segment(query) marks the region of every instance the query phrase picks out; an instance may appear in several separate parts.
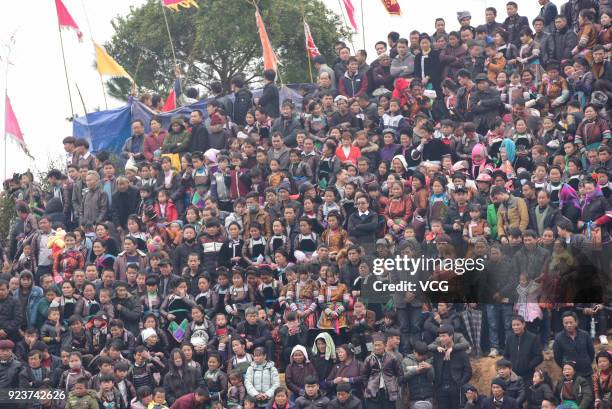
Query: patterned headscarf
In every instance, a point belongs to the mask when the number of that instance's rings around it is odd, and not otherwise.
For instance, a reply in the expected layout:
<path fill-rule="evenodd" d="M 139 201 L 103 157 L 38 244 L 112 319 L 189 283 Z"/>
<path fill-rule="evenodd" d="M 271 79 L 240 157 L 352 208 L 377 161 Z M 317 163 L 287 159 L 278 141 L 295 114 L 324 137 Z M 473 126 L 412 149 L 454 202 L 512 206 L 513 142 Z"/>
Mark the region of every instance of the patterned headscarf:
<path fill-rule="evenodd" d="M 576 208 L 580 210 L 581 209 L 580 202 L 578 194 L 574 188 L 568 184 L 564 184 L 561 189 L 559 193 L 559 208 L 562 209 L 566 203 L 570 203 Z"/>

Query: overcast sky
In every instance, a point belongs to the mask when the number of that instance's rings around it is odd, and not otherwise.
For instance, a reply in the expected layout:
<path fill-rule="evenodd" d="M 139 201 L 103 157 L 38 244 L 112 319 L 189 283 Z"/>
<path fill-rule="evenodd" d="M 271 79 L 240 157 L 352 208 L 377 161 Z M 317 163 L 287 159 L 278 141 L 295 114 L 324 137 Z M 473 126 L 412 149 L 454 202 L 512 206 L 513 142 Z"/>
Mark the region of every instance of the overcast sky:
<path fill-rule="evenodd" d="M 16 42 L 12 52 L 8 78 L 8 92 L 29 148 L 37 161 L 30 161 L 16 145 L 9 140 L 7 152 L 7 174 L 33 169 L 46 169 L 49 161 L 59 158 L 62 153 L 61 140 L 72 133 L 72 125 L 65 119 L 71 115 L 60 45 L 54 0 L 38 0 L 34 3 L 5 2 L 3 11 L 0 15 L 0 55 L 2 56 L 0 82 L 5 87 L 4 73 L 7 51 L 5 46 L 12 33 L 16 33 Z M 99 76 L 93 67 L 94 53 L 91 36 L 99 43 L 107 42 L 113 35 L 111 21 L 115 16 L 128 14 L 131 7 L 143 4 L 145 0 L 62 0 L 85 35 L 83 43 L 79 43 L 74 32 L 66 30 L 62 32 L 75 114 L 83 115 L 85 107 L 90 112 L 98 108 L 105 109 L 105 103 Z M 499 22 L 506 18 L 505 7 L 506 0 L 440 0 L 436 1 L 398 0 L 403 12 L 402 16 L 389 16 L 379 0 L 353 0 L 359 30 L 352 39 L 356 49 L 363 48 L 361 21 L 361 4 L 364 4 L 365 30 L 365 49 L 374 56 L 373 46 L 376 41 L 385 39 L 388 31 L 398 31 L 403 37 L 415 29 L 432 33 L 435 17 L 443 17 L 447 22 L 447 31 L 457 28 L 456 10 L 471 10 L 473 26 L 484 22 L 484 8 L 490 6 L 497 7 Z M 534 18 L 540 10 L 537 0 L 519 1 L 519 14 Z M 337 13 L 341 11 L 338 0 L 324 0 L 327 6 Z M 228 4 L 234 4 L 239 7 L 247 7 L 243 0 L 226 0 Z M 121 106 L 122 102 L 108 99 L 109 108 Z M 4 156 L 4 144 L 0 142 L 0 153 Z M 82 101 L 76 88 L 76 83 L 81 91 Z M 3 129 L 4 117 L 0 114 L 0 120 Z M 315 42 L 317 34 L 312 32 Z M 4 110 L 2 98 L 0 108 Z M 257 40 L 257 32 L 252 34 Z"/>

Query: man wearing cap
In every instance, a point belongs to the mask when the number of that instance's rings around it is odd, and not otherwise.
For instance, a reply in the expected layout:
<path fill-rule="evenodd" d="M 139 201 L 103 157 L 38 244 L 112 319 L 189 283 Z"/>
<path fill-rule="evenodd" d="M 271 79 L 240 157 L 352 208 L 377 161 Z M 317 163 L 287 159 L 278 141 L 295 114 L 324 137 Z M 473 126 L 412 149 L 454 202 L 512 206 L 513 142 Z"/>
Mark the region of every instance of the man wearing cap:
<path fill-rule="evenodd" d="M 327 409 L 362 409 L 363 406 L 360 400 L 351 393 L 351 388 L 350 384 L 346 383 L 339 383 L 336 388 L 336 396 L 328 403 Z"/>
<path fill-rule="evenodd" d="M 327 408 L 330 401 L 328 397 L 327 397 L 320 391 L 317 377 L 310 375 L 305 378 L 304 394 L 296 399 L 294 409 L 323 409 Z"/>
<path fill-rule="evenodd" d="M 473 78 L 476 85 L 476 91 L 470 95 L 469 104 L 474 124 L 478 132 L 484 135 L 492 128 L 499 113 L 499 109 L 502 105 L 501 97 L 499 92 L 489 80 L 486 74 L 480 73 Z"/>
<path fill-rule="evenodd" d="M 479 409 L 483 407 L 484 401 L 487 397 L 480 395 L 476 387 L 470 384 L 468 384 L 463 387 L 463 391 L 466 399 L 465 409 Z"/>
<path fill-rule="evenodd" d="M 518 409 L 519 407 L 515 399 L 506 395 L 506 383 L 503 379 L 499 378 L 494 378 L 491 382 L 491 390 L 492 396 L 485 398 L 485 399 L 481 407 L 484 409 Z"/>
<path fill-rule="evenodd" d="M 496 362 L 496 366 L 498 373 L 498 378 L 504 381 L 505 385 L 504 391 L 505 391 L 504 395 L 514 399 L 517 403 L 519 407 L 521 407 L 526 397 L 526 387 L 523 378 L 519 376 L 513 371 L 511 362 L 506 359 L 501 359 Z"/>
<path fill-rule="evenodd" d="M 403 359 L 402 364 L 404 373 L 404 377 L 409 392 L 410 406 L 412 409 L 418 401 L 425 401 L 433 403 L 434 391 L 434 372 L 432 364 L 432 358 L 428 357 L 427 345 L 420 341 L 415 342 L 413 352 Z"/>
<path fill-rule="evenodd" d="M 0 389 L 15 388 L 19 386 L 19 382 L 18 375 L 22 368 L 22 363 L 13 355 L 14 342 L 8 339 L 2 339 L 0 342 Z M 4 406 L 0 404 L 0 408 Z"/>
<path fill-rule="evenodd" d="M 457 12 L 457 19 L 460 24 L 460 30 L 466 28 L 470 29 L 474 35 L 475 30 L 473 26 L 471 26 L 471 19 L 472 17 L 470 12 L 468 11 L 461 11 Z"/>
<path fill-rule="evenodd" d="M 434 352 L 434 357 L 433 364 L 435 377 L 434 383 L 437 393 L 438 409 L 456 409 L 460 408 L 464 398 L 460 387 L 468 382 L 472 374 L 472 370 L 468 356 L 465 351 L 454 349 L 454 345 L 453 338 L 454 330 L 451 325 L 445 324 L 440 327 L 438 332 L 441 345 L 439 349 Z"/>

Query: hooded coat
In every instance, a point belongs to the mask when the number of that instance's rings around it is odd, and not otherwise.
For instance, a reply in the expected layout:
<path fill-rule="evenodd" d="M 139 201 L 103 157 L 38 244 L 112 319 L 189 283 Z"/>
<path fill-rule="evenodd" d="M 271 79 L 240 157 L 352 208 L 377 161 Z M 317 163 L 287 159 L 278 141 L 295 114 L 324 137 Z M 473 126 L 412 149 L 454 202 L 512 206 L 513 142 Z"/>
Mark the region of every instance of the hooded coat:
<path fill-rule="evenodd" d="M 168 133 L 163 143 L 162 148 L 163 153 L 180 153 L 188 151 L 190 144 L 191 138 L 191 134 L 186 128 L 183 120 L 177 116 L 172 119 Z M 173 124 L 179 124 L 181 128 L 180 128 L 179 132 L 174 132 L 172 128 Z"/>
<path fill-rule="evenodd" d="M 297 345 L 292 349 L 289 366 L 288 364 L 285 371 L 285 382 L 290 391 L 296 396 L 300 396 L 304 394 L 305 379 L 309 376 L 317 376 L 316 368 L 314 366 L 310 361 L 305 347 L 301 345 Z M 296 351 L 301 351 L 305 358 L 305 361 L 301 364 L 295 363 L 293 356 Z"/>

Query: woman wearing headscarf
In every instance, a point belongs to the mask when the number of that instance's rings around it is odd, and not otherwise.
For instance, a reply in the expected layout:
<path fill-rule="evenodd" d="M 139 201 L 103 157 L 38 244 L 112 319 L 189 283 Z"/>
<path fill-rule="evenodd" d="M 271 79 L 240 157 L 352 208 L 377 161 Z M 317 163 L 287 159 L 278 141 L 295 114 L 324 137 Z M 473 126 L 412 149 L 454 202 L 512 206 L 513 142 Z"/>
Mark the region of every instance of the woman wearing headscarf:
<path fill-rule="evenodd" d="M 290 358 L 290 362 L 287 366 L 285 372 L 285 382 L 290 391 L 293 393 L 293 397 L 296 398 L 304 394 L 305 380 L 307 376 L 317 376 L 317 372 L 315 366 L 310 361 L 305 347 L 301 345 L 297 345 L 292 348 Z"/>
<path fill-rule="evenodd" d="M 586 195 L 581 208 L 581 216 L 578 222 L 578 228 L 582 229 L 587 239 L 593 239 L 595 243 L 602 244 L 607 242 L 609 238 L 609 223 L 612 219 L 611 206 L 609 202 L 604 196 L 600 187 L 594 179 L 588 178 L 584 183 L 584 187 Z M 597 238 L 597 234 L 601 236 Z"/>
<path fill-rule="evenodd" d="M 472 148 L 471 157 L 471 161 L 470 172 L 471 178 L 475 180 L 484 168 L 487 161 L 487 150 L 484 144 L 478 143 Z"/>
<path fill-rule="evenodd" d="M 357 396 L 359 399 L 363 399 L 363 381 L 361 377 L 363 370 L 363 364 L 355 359 L 353 350 L 347 345 L 342 345 L 337 348 L 338 361 L 334 366 L 324 382 L 325 387 L 326 387 L 331 395 L 335 395 L 337 383 L 349 383 L 351 387 L 353 395 Z"/>
<path fill-rule="evenodd" d="M 312 363 L 315 367 L 319 381 L 326 379 L 333 367 L 336 359 L 336 349 L 335 344 L 330 334 L 326 332 L 321 332 L 316 338 L 311 350 Z"/>
<path fill-rule="evenodd" d="M 579 218 L 580 218 L 581 210 L 580 202 L 578 194 L 575 189 L 568 184 L 564 184 L 561 188 L 559 195 L 559 208 L 562 215 L 573 223 L 574 231 L 576 230 L 576 224 Z"/>

